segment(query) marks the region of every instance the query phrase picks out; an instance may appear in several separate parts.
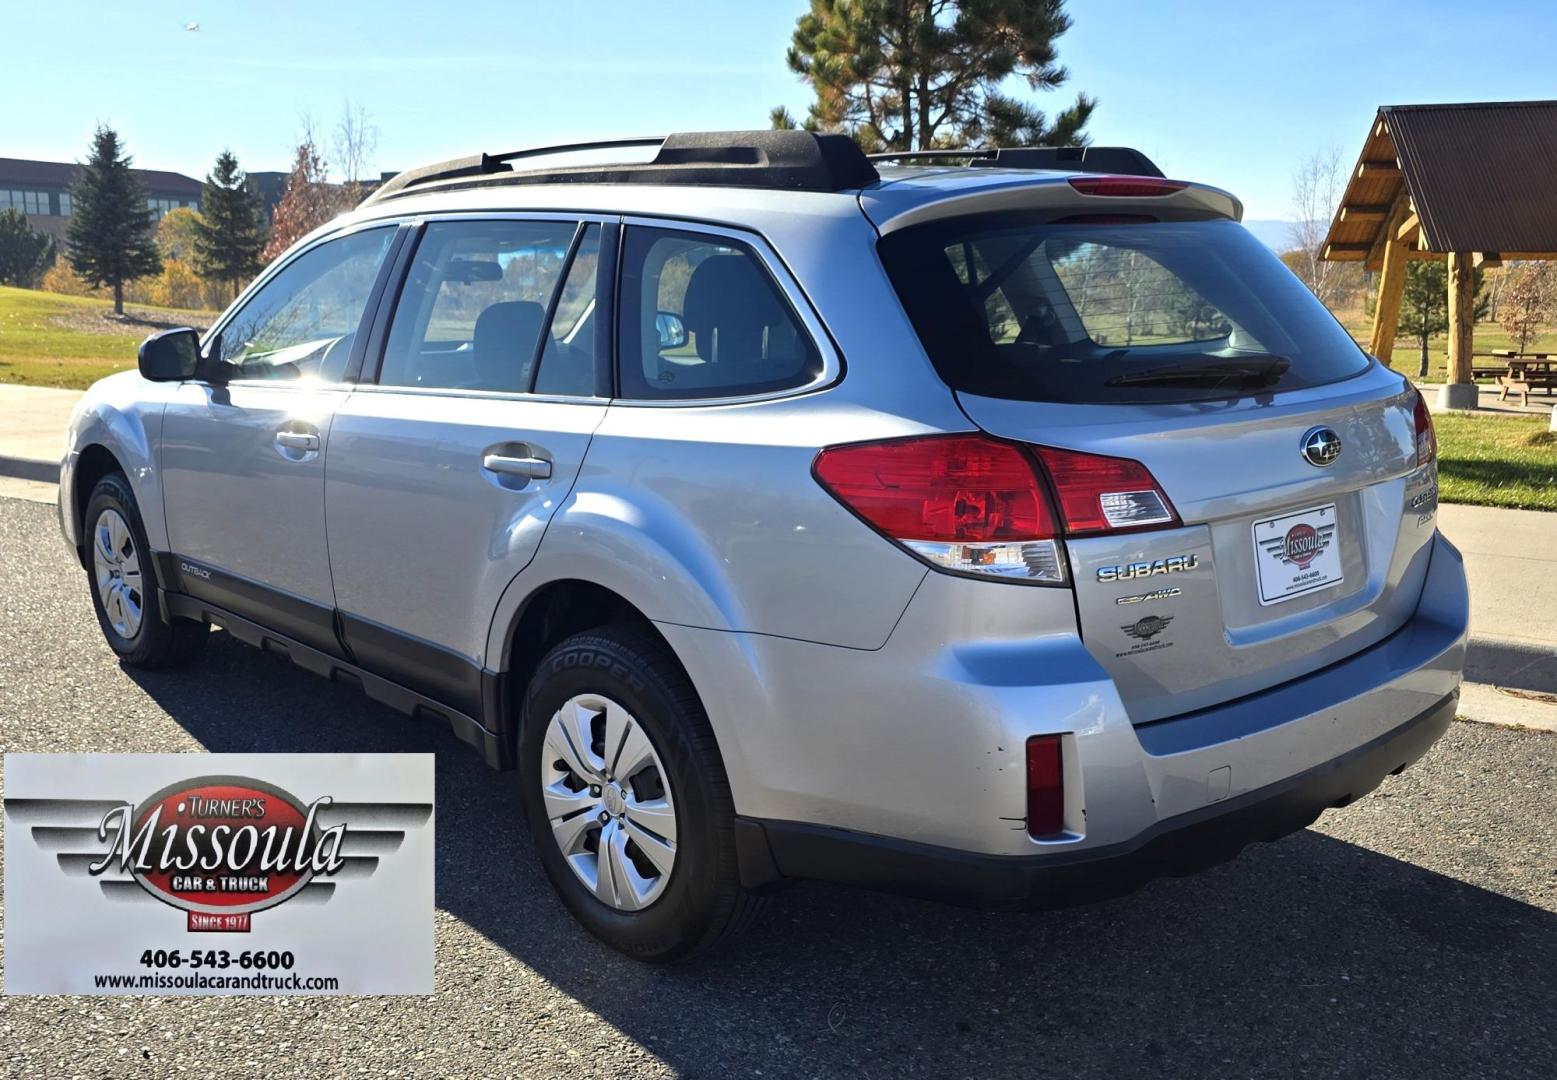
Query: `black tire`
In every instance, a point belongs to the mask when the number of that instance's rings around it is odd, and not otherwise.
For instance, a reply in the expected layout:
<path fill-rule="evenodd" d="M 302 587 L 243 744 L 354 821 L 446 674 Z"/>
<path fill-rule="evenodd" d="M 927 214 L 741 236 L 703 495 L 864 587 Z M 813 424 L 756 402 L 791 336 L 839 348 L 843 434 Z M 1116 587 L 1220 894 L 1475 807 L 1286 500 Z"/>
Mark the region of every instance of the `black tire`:
<path fill-rule="evenodd" d="M 518 746 L 518 770 L 530 832 L 543 867 L 567 908 L 595 937 L 628 956 L 645 962 L 665 963 L 701 953 L 748 925 L 763 903 L 739 884 L 734 836 L 733 801 L 713 732 L 693 687 L 677 663 L 650 633 L 629 627 L 607 627 L 566 638 L 543 658 L 528 688 Z M 677 839 L 676 861 L 658 898 L 638 911 L 620 911 L 598 898 L 571 869 L 553 833 L 542 794 L 546 729 L 560 707 L 577 694 L 596 695 L 620 704 L 637 719 L 669 777 L 675 808 Z"/>
<path fill-rule="evenodd" d="M 133 491 L 123 475 L 111 472 L 99 481 L 89 497 L 82 527 L 89 589 L 99 624 L 110 647 L 126 666 L 150 669 L 186 664 L 201 654 L 209 638 L 209 626 L 204 622 L 164 617 L 157 593 L 157 571 Z M 139 625 L 127 636 L 114 627 L 98 585 L 94 548 L 97 543 L 96 526 L 105 511 L 116 511 L 126 523 L 141 574 Z"/>

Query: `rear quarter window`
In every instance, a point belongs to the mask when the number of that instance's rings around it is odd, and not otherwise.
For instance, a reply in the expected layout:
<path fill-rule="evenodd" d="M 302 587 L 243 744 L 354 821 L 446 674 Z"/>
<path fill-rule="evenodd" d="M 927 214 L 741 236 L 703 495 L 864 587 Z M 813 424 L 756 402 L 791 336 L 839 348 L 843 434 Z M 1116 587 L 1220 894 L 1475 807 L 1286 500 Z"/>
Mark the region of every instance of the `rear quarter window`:
<path fill-rule="evenodd" d="M 1047 219 L 1009 213 L 953 219 L 890 234 L 879 243 L 881 258 L 907 313 L 943 379 L 955 389 L 988 396 L 1029 400 L 1108 403 L 1225 398 L 1257 390 L 1214 373 L 1260 365 L 1273 373 L 1257 392 L 1303 388 L 1346 379 L 1367 369 L 1369 359 L 1331 315 L 1266 247 L 1235 222 L 1220 219 L 1167 221 L 1144 218 Z M 1160 386 L 1142 374 L 1170 373 Z M 1213 374 L 1183 379 L 1186 370 Z"/>
<path fill-rule="evenodd" d="M 815 380 L 823 369 L 823 358 L 807 330 L 757 253 L 746 243 L 720 235 L 630 225 L 622 253 L 619 347 L 621 396 L 625 399 L 668 400 L 751 396 L 801 387 Z"/>

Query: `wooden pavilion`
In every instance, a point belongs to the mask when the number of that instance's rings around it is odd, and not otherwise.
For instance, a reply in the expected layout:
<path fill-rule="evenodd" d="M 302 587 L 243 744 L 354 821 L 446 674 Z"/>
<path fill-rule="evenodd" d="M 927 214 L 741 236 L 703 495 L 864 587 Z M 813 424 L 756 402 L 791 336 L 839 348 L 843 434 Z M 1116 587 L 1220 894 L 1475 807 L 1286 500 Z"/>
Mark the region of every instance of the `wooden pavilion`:
<path fill-rule="evenodd" d="M 1557 101 L 1381 106 L 1371 128 L 1322 248 L 1323 259 L 1361 262 L 1381 276 L 1369 351 L 1387 362 L 1392 353 L 1407 263 L 1411 258 L 1448 260 L 1448 383 L 1440 393 L 1440 408 L 1476 408 L 1478 395 L 1473 380 L 1474 267 L 1515 260 L 1557 259 Z"/>

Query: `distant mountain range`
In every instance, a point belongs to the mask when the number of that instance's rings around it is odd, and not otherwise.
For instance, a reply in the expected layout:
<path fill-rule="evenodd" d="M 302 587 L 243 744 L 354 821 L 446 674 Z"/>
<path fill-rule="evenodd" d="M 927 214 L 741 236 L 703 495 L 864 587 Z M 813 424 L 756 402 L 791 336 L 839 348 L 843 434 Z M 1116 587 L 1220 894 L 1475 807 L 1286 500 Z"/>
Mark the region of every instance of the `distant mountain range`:
<path fill-rule="evenodd" d="M 1278 219 L 1255 219 L 1242 221 L 1243 225 L 1267 246 L 1278 253 L 1292 248 L 1291 232 L 1292 222 Z"/>

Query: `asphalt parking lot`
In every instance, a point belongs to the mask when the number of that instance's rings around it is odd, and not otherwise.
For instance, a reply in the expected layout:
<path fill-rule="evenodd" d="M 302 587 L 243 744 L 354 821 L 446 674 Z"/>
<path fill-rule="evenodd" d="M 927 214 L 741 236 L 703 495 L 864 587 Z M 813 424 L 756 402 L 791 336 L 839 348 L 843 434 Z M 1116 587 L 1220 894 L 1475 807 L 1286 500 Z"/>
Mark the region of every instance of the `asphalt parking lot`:
<path fill-rule="evenodd" d="M 1557 736 L 1459 723 L 1422 763 L 1309 830 L 1194 878 L 1160 881 L 1135 896 L 1084 909 L 1022 916 L 991 915 L 825 886 L 800 886 L 778 895 L 754 930 L 730 950 L 687 966 L 652 970 L 617 957 L 581 933 L 554 899 L 520 830 L 511 774 L 494 774 L 454 738 L 218 635 L 201 667 L 180 674 L 129 674 L 115 663 L 92 618 L 83 575 L 67 558 L 49 505 L 0 498 L 0 747 L 7 751 L 429 751 L 437 753 L 437 994 L 431 998 L 160 999 L 0 998 L 0 1060 L 9 1076 L 323 1075 L 832 1077 L 949 1076 L 1552 1077 L 1557 1060 Z"/>

